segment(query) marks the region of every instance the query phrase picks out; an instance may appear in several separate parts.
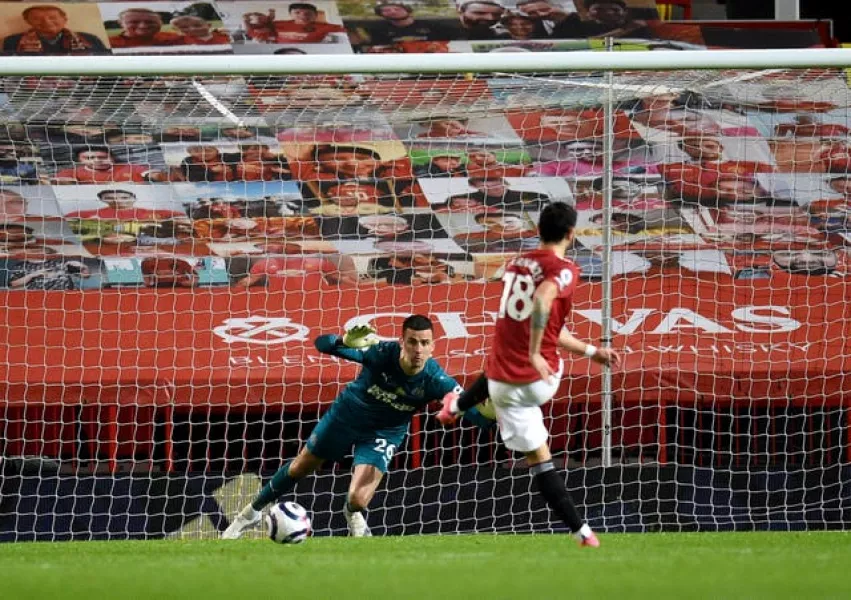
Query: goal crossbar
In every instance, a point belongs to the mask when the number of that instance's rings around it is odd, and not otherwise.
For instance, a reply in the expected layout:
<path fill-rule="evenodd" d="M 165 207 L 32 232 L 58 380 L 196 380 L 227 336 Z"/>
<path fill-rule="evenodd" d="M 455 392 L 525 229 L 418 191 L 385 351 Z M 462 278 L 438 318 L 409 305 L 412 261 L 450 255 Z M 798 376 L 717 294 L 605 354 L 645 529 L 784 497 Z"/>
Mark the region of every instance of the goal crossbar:
<path fill-rule="evenodd" d="M 499 54 L 475 53 L 385 55 L 354 55 L 329 61 L 327 56 L 163 56 L 7 57 L 0 61 L 0 76 L 73 76 L 84 74 L 92 76 L 184 75 L 310 74 L 389 73 L 464 73 L 601 71 L 662 70 L 768 69 L 782 65 L 786 68 L 814 68 L 843 67 L 851 65 L 851 49 L 790 49 L 786 50 L 615 52 L 570 52 Z"/>

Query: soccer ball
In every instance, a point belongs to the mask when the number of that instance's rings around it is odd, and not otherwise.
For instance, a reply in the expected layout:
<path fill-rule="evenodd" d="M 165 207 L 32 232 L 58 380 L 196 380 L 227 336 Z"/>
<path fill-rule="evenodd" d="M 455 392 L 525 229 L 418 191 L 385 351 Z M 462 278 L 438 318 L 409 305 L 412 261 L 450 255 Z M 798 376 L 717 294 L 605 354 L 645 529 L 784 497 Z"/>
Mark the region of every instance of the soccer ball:
<path fill-rule="evenodd" d="M 279 503 L 273 506 L 266 517 L 268 535 L 272 541 L 284 544 L 297 544 L 303 542 L 311 533 L 311 523 L 310 518 L 305 508 L 294 502 L 287 501 Z"/>

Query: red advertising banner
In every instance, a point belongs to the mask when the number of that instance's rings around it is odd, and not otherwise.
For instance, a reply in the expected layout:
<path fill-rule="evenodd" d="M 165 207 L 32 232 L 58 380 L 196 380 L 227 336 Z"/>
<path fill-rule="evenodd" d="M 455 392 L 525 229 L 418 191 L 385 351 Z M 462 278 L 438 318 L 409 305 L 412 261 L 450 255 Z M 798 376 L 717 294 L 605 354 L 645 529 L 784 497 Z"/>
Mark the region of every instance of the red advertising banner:
<path fill-rule="evenodd" d="M 356 373 L 359 366 L 317 353 L 312 340 L 322 333 L 341 332 L 351 322 L 370 319 L 386 339 L 398 336 L 401 319 L 413 312 L 428 313 L 437 324 L 435 358 L 463 383 L 480 372 L 489 344 L 501 287 L 498 283 L 347 289 L 320 286 L 305 293 L 303 279 L 288 281 L 281 291 L 225 288 L 202 290 L 106 290 L 99 292 L 6 292 L 1 295 L 0 395 L 7 403 L 93 403 L 151 405 L 301 405 L 329 402 Z M 615 400 L 621 403 L 728 403 L 787 399 L 794 403 L 840 403 L 851 399 L 851 314 L 848 284 L 841 279 L 790 277 L 790 281 L 748 281 L 743 285 L 729 278 L 659 277 L 620 278 L 614 282 L 613 344 L 625 353 L 624 365 L 613 376 Z M 584 359 L 568 359 L 560 397 L 585 402 L 600 401 L 600 368 Z M 571 327 L 582 339 L 601 339 L 600 284 L 584 283 L 578 289 Z"/>

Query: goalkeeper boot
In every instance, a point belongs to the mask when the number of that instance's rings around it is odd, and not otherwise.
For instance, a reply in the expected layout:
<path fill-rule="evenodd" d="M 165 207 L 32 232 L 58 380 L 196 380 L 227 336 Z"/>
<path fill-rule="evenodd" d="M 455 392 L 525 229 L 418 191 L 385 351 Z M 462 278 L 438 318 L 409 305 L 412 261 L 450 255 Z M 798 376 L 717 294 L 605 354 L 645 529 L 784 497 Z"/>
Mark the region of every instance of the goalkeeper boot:
<path fill-rule="evenodd" d="M 582 535 L 578 541 L 580 547 L 585 547 L 596 548 L 600 547 L 600 542 L 595 533 L 591 532 L 590 535 Z"/>
<path fill-rule="evenodd" d="M 453 391 L 446 394 L 443 399 L 441 409 L 436 416 L 437 420 L 444 426 L 452 425 L 458 417 L 457 404 L 460 394 L 454 391 Z"/>
<path fill-rule="evenodd" d="M 236 515 L 227 529 L 221 535 L 221 539 L 237 539 L 241 538 L 244 532 L 257 526 L 261 521 L 262 515 L 261 511 L 257 511 L 250 504 Z"/>
<path fill-rule="evenodd" d="M 370 529 L 367 524 L 363 512 L 359 511 L 350 511 L 348 505 L 344 505 L 343 513 L 348 525 L 349 535 L 352 537 L 371 537 L 372 535 Z"/>

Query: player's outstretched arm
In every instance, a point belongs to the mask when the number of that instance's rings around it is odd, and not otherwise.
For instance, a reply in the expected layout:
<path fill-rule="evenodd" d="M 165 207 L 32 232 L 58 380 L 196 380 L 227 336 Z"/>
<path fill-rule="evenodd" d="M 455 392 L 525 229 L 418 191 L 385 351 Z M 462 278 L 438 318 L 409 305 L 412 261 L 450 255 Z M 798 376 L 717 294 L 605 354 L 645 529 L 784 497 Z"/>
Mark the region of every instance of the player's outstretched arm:
<path fill-rule="evenodd" d="M 560 347 L 574 354 L 588 357 L 599 364 L 617 367 L 621 364 L 621 355 L 616 351 L 609 348 L 599 348 L 591 344 L 582 341 L 572 335 L 564 328 L 560 334 L 558 341 Z"/>
<path fill-rule="evenodd" d="M 364 325 L 356 325 L 347 330 L 344 336 L 330 334 L 317 337 L 314 343 L 316 348 L 321 352 L 360 363 L 364 363 L 364 358 L 369 348 L 378 343 L 378 339 L 375 335 L 375 331 L 369 324 Z"/>

